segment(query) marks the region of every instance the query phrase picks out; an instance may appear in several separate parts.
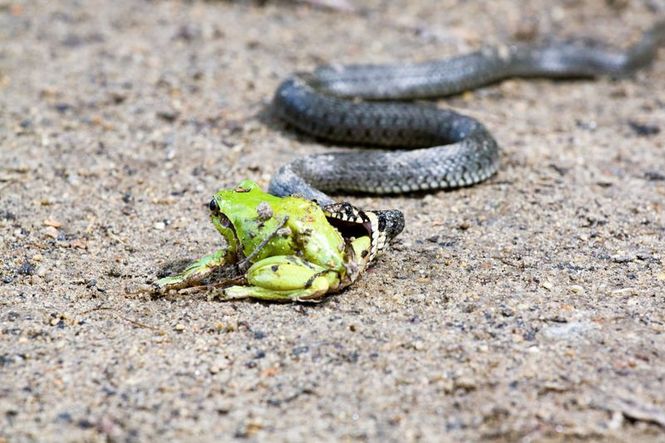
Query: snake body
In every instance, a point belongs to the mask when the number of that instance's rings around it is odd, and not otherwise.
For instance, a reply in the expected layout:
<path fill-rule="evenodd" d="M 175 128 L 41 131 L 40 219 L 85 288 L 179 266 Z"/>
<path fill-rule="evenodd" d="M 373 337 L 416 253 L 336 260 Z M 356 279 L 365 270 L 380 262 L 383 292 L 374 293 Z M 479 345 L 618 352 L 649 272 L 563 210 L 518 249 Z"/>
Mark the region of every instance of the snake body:
<path fill-rule="evenodd" d="M 488 178 L 498 170 L 499 146 L 485 126 L 474 118 L 430 105 L 388 101 L 448 96 L 513 77 L 574 78 L 605 76 L 624 76 L 648 65 L 653 61 L 659 47 L 665 43 L 665 19 L 645 32 L 637 43 L 623 50 L 588 41 L 555 42 L 543 44 L 526 44 L 486 49 L 444 60 L 415 64 L 323 66 L 310 73 L 296 73 L 279 85 L 273 100 L 273 109 L 278 117 L 303 132 L 331 142 L 401 149 L 395 150 L 323 153 L 299 158 L 281 167 L 271 180 L 269 192 L 279 196 L 297 194 L 319 202 L 323 207 L 334 202 L 325 192 L 352 191 L 375 193 L 394 193 L 453 188 L 475 184 Z"/>

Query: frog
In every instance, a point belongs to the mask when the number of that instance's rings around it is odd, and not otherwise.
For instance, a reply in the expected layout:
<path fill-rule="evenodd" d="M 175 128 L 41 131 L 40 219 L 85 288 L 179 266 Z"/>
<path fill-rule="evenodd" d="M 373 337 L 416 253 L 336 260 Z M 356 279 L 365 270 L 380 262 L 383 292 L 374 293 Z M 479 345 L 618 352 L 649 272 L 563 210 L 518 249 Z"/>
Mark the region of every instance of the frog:
<path fill-rule="evenodd" d="M 160 291 L 178 290 L 199 285 L 216 271 L 232 267 L 238 283 L 216 292 L 216 296 L 224 300 L 247 299 L 282 302 L 295 301 L 321 301 L 326 295 L 339 292 L 356 282 L 374 260 L 403 229 L 404 221 L 402 213 L 396 210 L 364 211 L 346 202 L 334 202 L 321 207 L 317 202 L 296 195 L 277 196 L 264 192 L 255 181 L 243 180 L 235 188 L 221 189 L 215 193 L 209 204 L 211 222 L 223 239 L 223 247 L 193 262 L 180 273 L 162 278 L 155 282 L 155 287 Z"/>

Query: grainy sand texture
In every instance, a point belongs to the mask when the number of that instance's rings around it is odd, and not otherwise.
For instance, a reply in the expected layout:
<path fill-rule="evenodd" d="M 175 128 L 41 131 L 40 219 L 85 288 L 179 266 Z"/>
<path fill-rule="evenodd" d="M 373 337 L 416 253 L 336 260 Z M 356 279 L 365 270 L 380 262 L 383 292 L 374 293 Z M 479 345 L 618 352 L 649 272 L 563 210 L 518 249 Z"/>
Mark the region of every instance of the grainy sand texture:
<path fill-rule="evenodd" d="M 502 146 L 500 173 L 481 185 L 449 192 L 390 197 L 338 196 L 364 208 L 401 208 L 408 222 L 398 241 L 357 284 L 317 305 L 212 301 L 203 293 L 155 296 L 140 292 L 164 269 L 213 251 L 222 241 L 208 221 L 207 203 L 215 191 L 249 177 L 265 186 L 274 170 L 297 156 L 331 149 L 276 122 L 268 110 L 273 90 L 292 71 L 309 70 L 322 63 L 418 61 L 453 56 L 487 45 L 561 37 L 589 37 L 624 47 L 665 14 L 663 1 L 551 1 L 357 0 L 354 12 L 315 7 L 305 2 L 89 0 L 0 2 L 0 442 L 287 441 L 665 441 L 665 50 L 653 66 L 629 78 L 570 81 L 512 80 L 438 102 L 484 121 Z"/>

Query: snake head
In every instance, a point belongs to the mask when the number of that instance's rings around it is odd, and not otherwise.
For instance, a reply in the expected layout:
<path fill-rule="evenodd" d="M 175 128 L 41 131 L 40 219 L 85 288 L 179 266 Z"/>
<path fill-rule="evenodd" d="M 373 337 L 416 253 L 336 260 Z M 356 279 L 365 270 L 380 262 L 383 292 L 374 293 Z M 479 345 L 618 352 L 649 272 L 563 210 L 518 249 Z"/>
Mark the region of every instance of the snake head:
<path fill-rule="evenodd" d="M 329 204 L 323 208 L 326 216 L 331 225 L 337 228 L 344 238 L 368 236 L 370 240 L 368 263 L 372 261 L 403 229 L 405 224 L 403 213 L 397 210 L 364 211 L 346 202 Z"/>

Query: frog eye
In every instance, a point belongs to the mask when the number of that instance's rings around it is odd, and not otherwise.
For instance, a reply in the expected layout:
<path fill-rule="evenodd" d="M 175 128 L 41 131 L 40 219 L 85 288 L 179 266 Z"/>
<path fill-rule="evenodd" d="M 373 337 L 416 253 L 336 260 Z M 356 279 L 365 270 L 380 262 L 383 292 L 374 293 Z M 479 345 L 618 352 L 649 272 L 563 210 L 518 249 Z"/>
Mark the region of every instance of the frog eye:
<path fill-rule="evenodd" d="M 220 208 L 219 207 L 215 199 L 214 198 L 210 201 L 209 206 L 209 208 L 211 212 L 218 212 Z"/>

